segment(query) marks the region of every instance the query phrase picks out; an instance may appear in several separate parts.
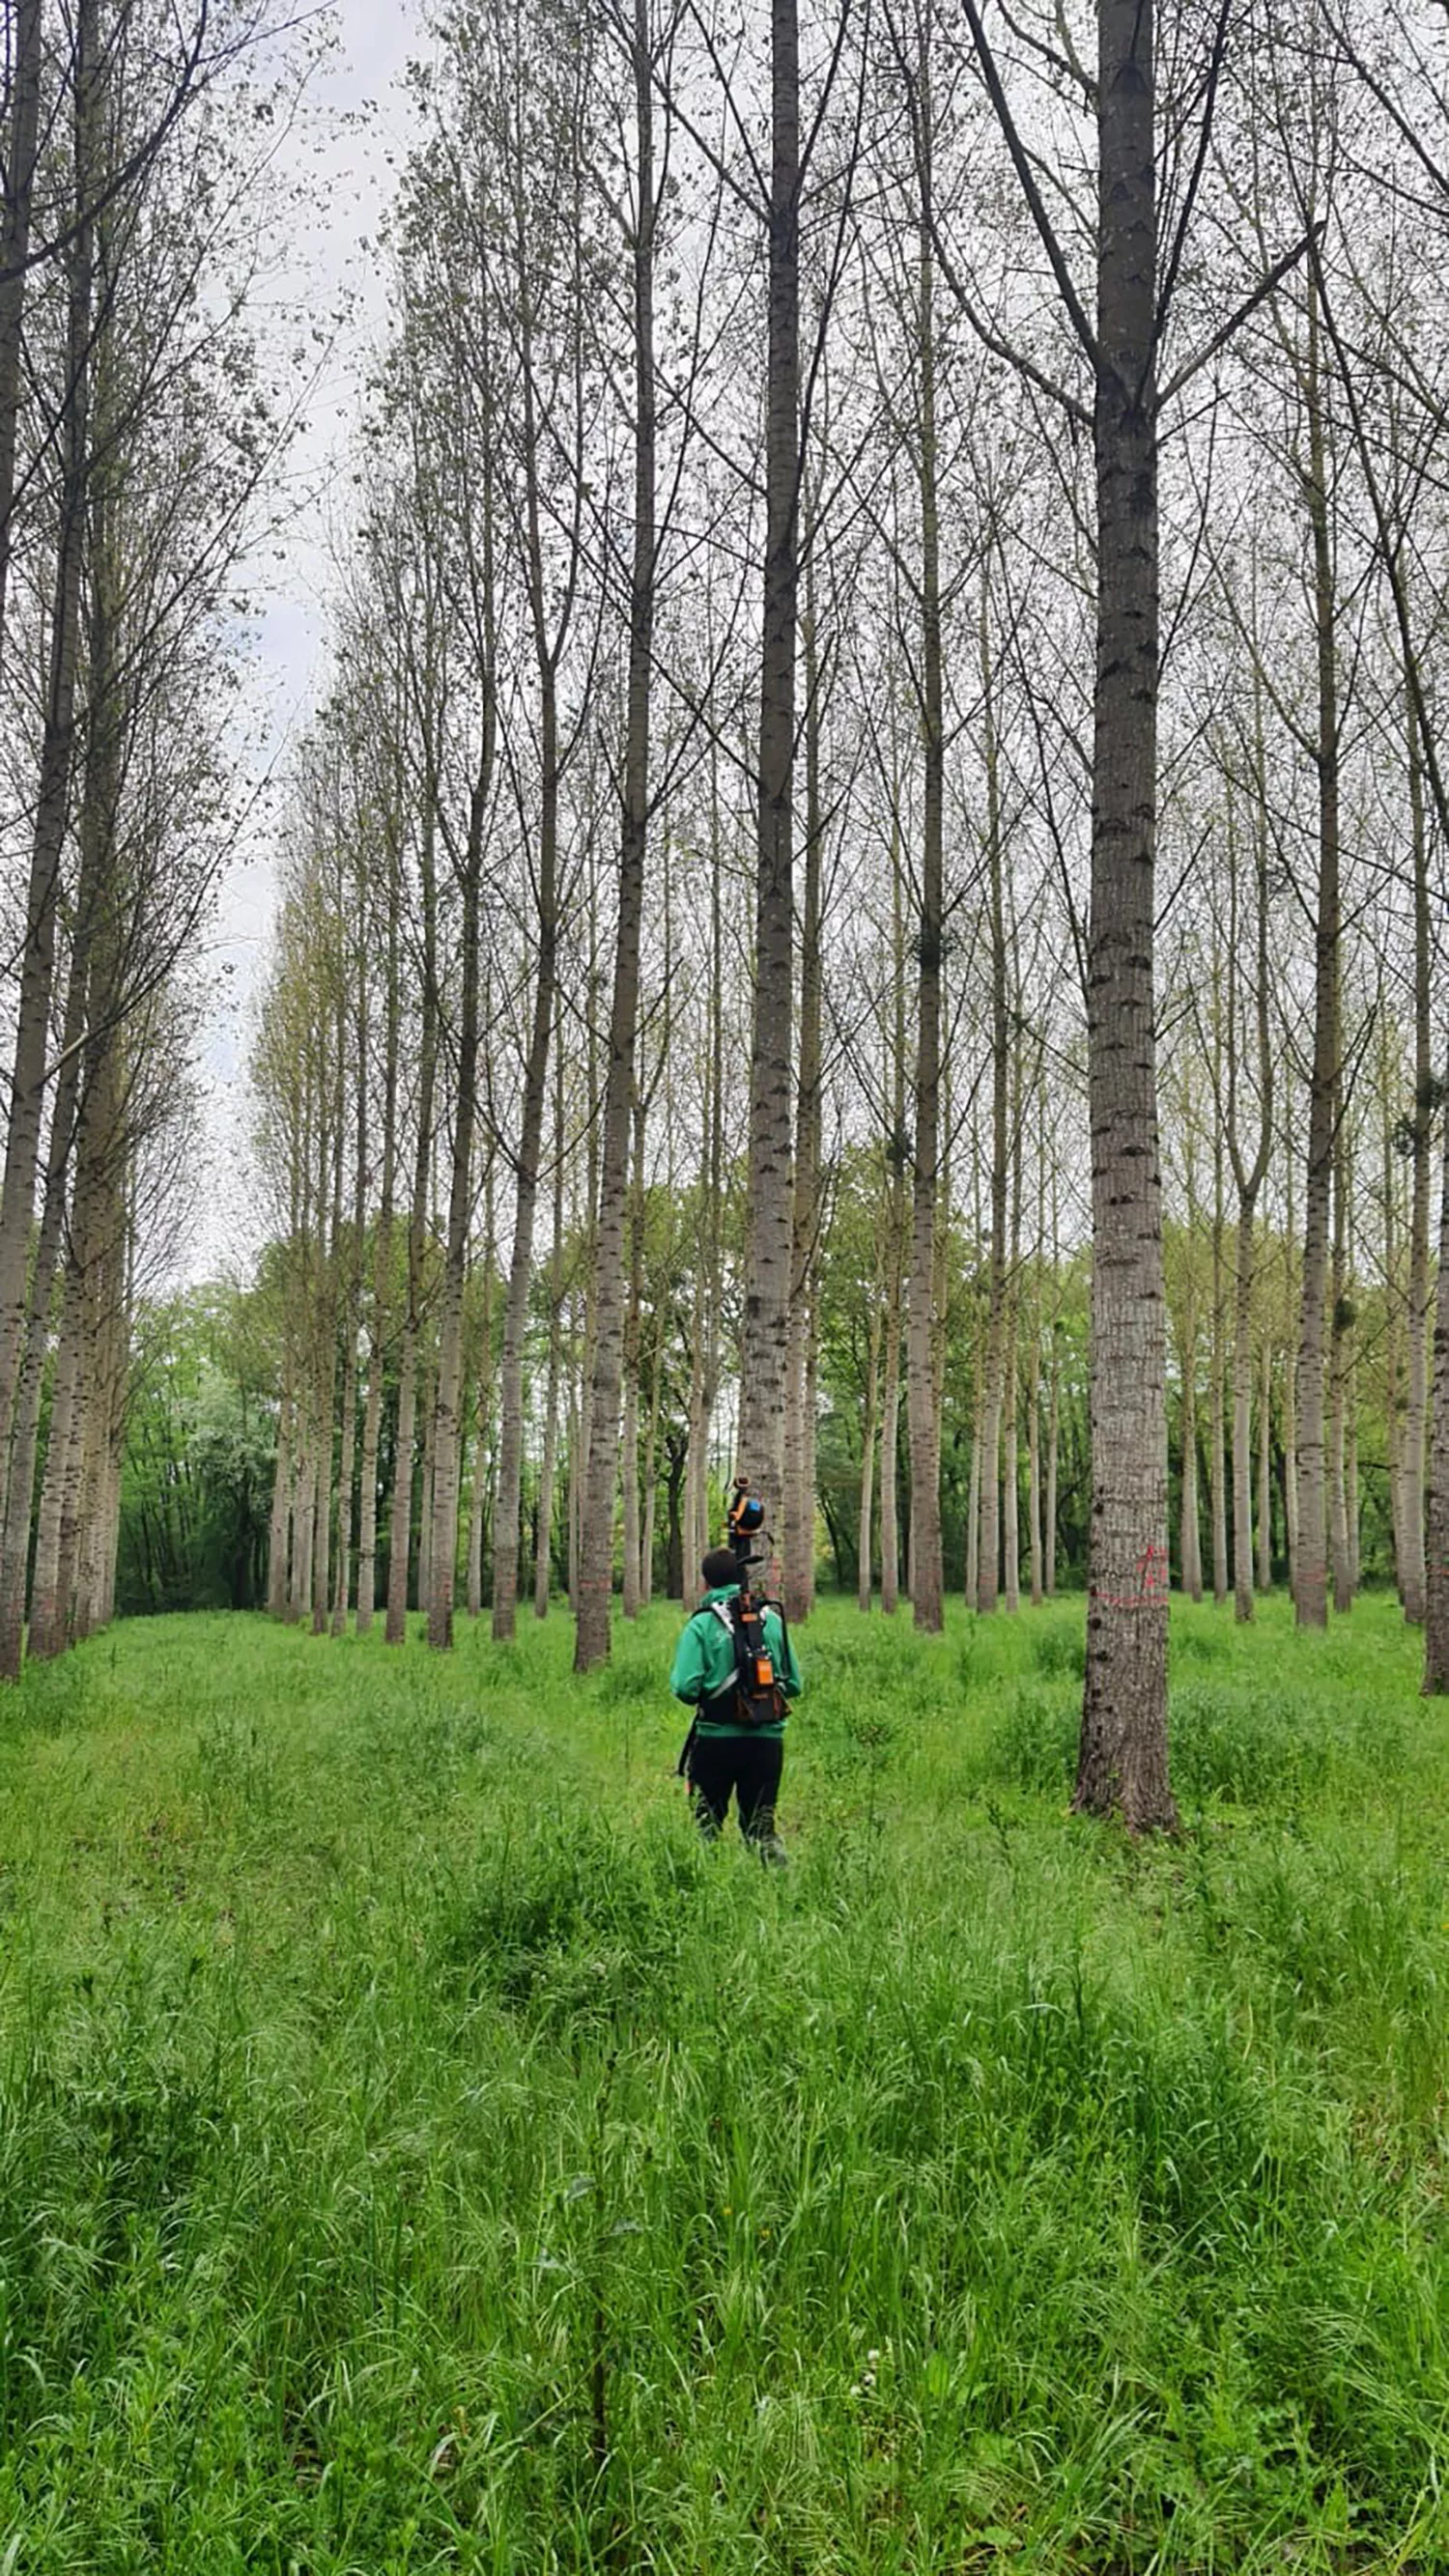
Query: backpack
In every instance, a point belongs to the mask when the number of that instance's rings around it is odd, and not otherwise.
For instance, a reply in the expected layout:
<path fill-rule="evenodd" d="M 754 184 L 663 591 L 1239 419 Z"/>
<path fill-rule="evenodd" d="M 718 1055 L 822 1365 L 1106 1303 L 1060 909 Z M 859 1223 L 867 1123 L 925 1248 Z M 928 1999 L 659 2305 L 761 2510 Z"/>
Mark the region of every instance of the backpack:
<path fill-rule="evenodd" d="M 752 1727 L 771 1723 L 785 1716 L 786 1705 L 764 1629 L 764 1605 L 735 1596 L 731 1601 L 709 1603 L 708 1610 L 722 1622 L 731 1638 L 735 1660 L 733 1707 L 723 1710 L 724 1692 L 713 1696 L 720 1717 L 732 1718 L 735 1723 Z"/>

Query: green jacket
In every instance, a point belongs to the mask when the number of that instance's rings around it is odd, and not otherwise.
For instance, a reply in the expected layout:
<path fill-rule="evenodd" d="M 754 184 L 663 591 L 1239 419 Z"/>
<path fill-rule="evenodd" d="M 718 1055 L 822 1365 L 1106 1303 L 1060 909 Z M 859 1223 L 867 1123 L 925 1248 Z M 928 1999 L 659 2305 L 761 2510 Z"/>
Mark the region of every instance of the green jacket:
<path fill-rule="evenodd" d="M 734 1641 L 712 1606 L 737 1598 L 741 1586 L 734 1584 L 711 1589 L 681 1634 L 670 1675 L 670 1690 L 691 1707 L 730 1688 L 736 1671 Z M 766 1609 L 763 1619 L 764 1638 L 773 1658 L 780 1686 L 787 1699 L 797 1696 L 803 1686 L 798 1663 L 777 1611 Z M 783 1732 L 783 1718 L 755 1727 L 700 1718 L 696 1720 L 701 1737 L 780 1736 Z"/>

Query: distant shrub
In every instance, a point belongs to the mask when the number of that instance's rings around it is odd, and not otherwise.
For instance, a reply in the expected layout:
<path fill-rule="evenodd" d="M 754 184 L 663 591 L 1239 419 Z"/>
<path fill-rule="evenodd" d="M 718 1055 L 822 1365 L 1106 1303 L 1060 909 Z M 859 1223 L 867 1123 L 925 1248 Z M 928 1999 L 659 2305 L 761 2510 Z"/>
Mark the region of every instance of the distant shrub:
<path fill-rule="evenodd" d="M 26 1664 L 23 1700 L 19 1702 L 20 1724 L 39 1733 L 56 1734 L 95 1724 L 98 1712 L 94 1684 L 70 1656 L 50 1661 Z"/>
<path fill-rule="evenodd" d="M 490 1987 L 512 2008 L 528 2008 L 542 1989 L 563 1982 L 585 1999 L 648 1983 L 677 1952 L 681 1928 L 680 1901 L 700 1878 L 702 1853 L 693 1840 L 664 1831 L 636 1842 L 597 1824 L 573 1819 L 549 1821 L 497 1845 L 488 1875 L 447 1907 L 440 1940 L 445 1960 L 470 1982 Z"/>
<path fill-rule="evenodd" d="M 450 1788 L 486 1754 L 493 1758 L 506 1758 L 513 1749 L 510 1740 L 502 1739 L 486 1711 L 471 1701 L 448 1700 L 419 1687 L 401 1706 L 393 1697 L 368 1699 L 358 1710 L 355 1727 L 372 1778 L 389 1777 L 408 1798 L 433 1803 L 444 1787 Z"/>
<path fill-rule="evenodd" d="M 1299 1701 L 1262 1691 L 1188 1682 L 1172 1689 L 1169 1717 L 1171 1775 L 1178 1802 L 1187 1810 L 1217 1801 L 1252 1808 L 1294 1807 L 1336 1785 L 1348 1793 L 1366 1774 L 1392 1772 L 1405 1760 L 1402 1721 L 1362 1712 L 1349 1719 L 1320 1717 Z M 1075 1767 L 1081 1710 L 1075 1696 L 1040 1681 L 1022 1680 L 1004 1694 L 987 1736 L 983 1759 L 984 1775 L 1029 1793 L 1053 1797 L 1071 1785 Z M 1080 1640 L 1042 1633 L 1032 1650 L 1048 1671 L 1081 1674 L 1079 1650 L 1071 1663 L 1051 1660 L 1051 1649 L 1079 1649 Z"/>
<path fill-rule="evenodd" d="M 1324 1855 L 1278 1845 L 1239 1869 L 1233 1894 L 1237 1920 L 1297 1999 L 1322 2007 L 1353 1998 L 1369 2000 L 1393 2014 L 1406 2015 L 1435 1991 L 1434 1949 L 1421 1892 L 1398 1869 L 1378 1860 L 1340 1854 Z"/>
<path fill-rule="evenodd" d="M 1361 1708 L 1355 1715 L 1346 1736 L 1346 1746 L 1350 1748 L 1353 1762 L 1378 1782 L 1403 1772 L 1407 1758 L 1406 1728 L 1402 1710 L 1376 1706 Z"/>
<path fill-rule="evenodd" d="M 598 1675 L 597 1690 L 600 1703 L 607 1708 L 647 1705 L 657 1701 L 664 1693 L 665 1673 L 657 1659 L 647 1661 L 616 1656 Z"/>
<path fill-rule="evenodd" d="M 1357 1786 L 1399 1772 L 1405 1759 L 1403 1722 L 1399 1714 L 1368 1710 L 1328 1712 L 1302 1694 L 1192 1684 L 1173 1690 L 1171 1708 L 1171 1759 L 1173 1782 L 1181 1802 L 1202 1803 L 1215 1798 L 1251 1807 L 1295 1806 L 1306 1798 L 1333 1793 L 1351 1796 Z"/>
<path fill-rule="evenodd" d="M 197 1774 L 204 1791 L 213 1798 L 265 1816 L 275 1805 L 277 1786 L 277 1751 L 275 1741 L 254 1719 L 227 1715 L 210 1718 L 197 1738 Z"/>
<path fill-rule="evenodd" d="M 1232 1651 L 1232 1634 L 1227 1628 L 1194 1623 L 1175 1630 L 1172 1643 L 1172 1653 L 1176 1660 L 1203 1663 L 1222 1662 Z"/>
<path fill-rule="evenodd" d="M 988 1738 L 986 1761 L 989 1775 L 1033 1794 L 1056 1795 L 1069 1790 L 1075 1771 L 1080 1720 L 1078 1705 L 1057 1693 L 1026 1682 L 1017 1685 Z"/>
<path fill-rule="evenodd" d="M 1263 1695 L 1189 1685 L 1173 1693 L 1170 1718 L 1172 1776 L 1179 1801 L 1198 1805 L 1215 1797 L 1248 1806 L 1292 1802 L 1323 1784 L 1330 1760 L 1324 1736 L 1305 1730 L 1296 1712 Z"/>
<path fill-rule="evenodd" d="M 1053 1677 L 1071 1675 L 1080 1679 L 1085 1673 L 1085 1636 L 1081 1629 L 1053 1625 L 1034 1628 L 1031 1634 L 1031 1659 L 1037 1671 Z"/>

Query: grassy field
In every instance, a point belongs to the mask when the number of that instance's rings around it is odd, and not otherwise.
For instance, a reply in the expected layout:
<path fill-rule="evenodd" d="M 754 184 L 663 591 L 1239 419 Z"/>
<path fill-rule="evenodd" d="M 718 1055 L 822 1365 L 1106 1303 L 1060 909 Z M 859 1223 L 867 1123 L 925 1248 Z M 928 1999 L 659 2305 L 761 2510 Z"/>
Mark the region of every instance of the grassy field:
<path fill-rule="evenodd" d="M 1448 1709 L 1416 1698 L 1417 1648 L 1386 1601 L 1323 1638 L 1296 1638 L 1281 1603 L 1247 1636 L 1211 1609 L 1174 1608 L 1174 1768 L 1185 1834 L 1153 1850 L 1068 1819 L 1081 1604 L 915 1637 L 829 1603 L 801 1641 L 808 1695 L 793 1725 L 783 1809 L 794 1868 L 767 1877 L 738 1846 L 698 1849 L 671 1773 L 682 1725 L 660 1686 L 677 1619 L 657 1609 L 587 1685 L 570 1679 L 563 1617 L 502 1652 L 467 1634 L 451 1662 L 214 1618 L 128 1624 L 26 1682 L 0 1709 L 0 2576 L 273 2570 L 279 2576 L 666 2571 L 672 2576 L 976 2576 L 976 2571 L 1440 2570 L 1449 2567 Z"/>

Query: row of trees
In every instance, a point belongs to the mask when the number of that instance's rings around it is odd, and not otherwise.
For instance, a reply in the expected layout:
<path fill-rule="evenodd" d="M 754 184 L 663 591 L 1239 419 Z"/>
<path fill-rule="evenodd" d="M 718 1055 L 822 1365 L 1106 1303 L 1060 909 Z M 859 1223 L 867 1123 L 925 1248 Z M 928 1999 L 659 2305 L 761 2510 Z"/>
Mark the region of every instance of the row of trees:
<path fill-rule="evenodd" d="M 287 1270 L 273 1254 L 249 1288 L 210 1288 L 144 1302 L 137 1319 L 122 1501 L 119 1605 L 123 1611 L 264 1605 L 276 1463 L 276 1370 Z M 816 1375 L 818 1572 L 868 1610 L 881 1594 L 898 1603 L 909 1549 L 909 1460 L 902 1409 L 889 1453 L 880 1441 L 883 1319 L 876 1265 L 882 1177 L 871 1154 L 849 1154 L 838 1171 L 820 1275 Z M 988 1605 L 1010 1608 L 1085 1584 L 1090 1499 L 1087 1400 L 1088 1278 L 1082 1259 L 1024 1251 L 1015 1269 L 1002 1413 L 999 1559 L 988 1571 Z M 630 1608 L 693 1588 L 685 1550 L 695 1198 L 652 1178 L 643 1196 L 643 1285 L 637 1318 L 638 1554 L 630 1559 Z M 1168 1223 L 1165 1242 L 1172 1352 L 1198 1321 L 1195 1382 L 1169 1377 L 1171 1575 L 1191 1595 L 1232 1599 L 1235 1561 L 1231 1457 L 1232 1233 L 1225 1230 L 1214 1331 L 1211 1236 Z M 525 1334 L 525 1441 L 519 1591 L 542 1616 L 576 1594 L 581 1510 L 579 1416 L 588 1334 L 588 1253 L 576 1195 L 565 1213 L 562 1259 L 537 1268 Z M 985 1355 L 990 1266 L 965 1210 L 956 1208 L 944 1262 L 941 1514 L 946 1588 L 975 1608 L 981 1592 L 979 1396 Z M 1291 1575 L 1291 1364 L 1297 1277 L 1292 1248 L 1276 1231 L 1263 1240 L 1250 1489 L 1253 1595 Z M 1394 1331 L 1389 1293 L 1369 1280 L 1353 1329 L 1360 1345 L 1343 1448 L 1346 1519 L 1356 1541 L 1349 1582 L 1391 1583 L 1396 1559 L 1388 1460 Z M 498 1433 L 497 1372 L 505 1284 L 496 1239 L 491 1285 L 474 1263 L 464 1308 L 465 1440 L 458 1587 L 473 1616 L 490 1600 Z M 385 1601 L 389 1581 L 397 1392 L 396 1348 L 382 1360 L 373 1600 Z M 704 1464 L 708 1539 L 718 1538 L 733 1461 L 734 1401 L 726 1396 Z M 429 1598 L 426 1434 L 414 1452 L 407 1599 Z M 419 1355 L 423 1416 L 437 1356 L 436 1245 L 430 1254 Z M 726 1276 L 736 1275 L 744 1236 L 740 1166 L 728 1175 L 725 1203 Z M 310 1621 L 314 1598 L 293 1593 L 283 1612 Z M 555 1425 L 546 1495 L 543 1488 L 550 1383 Z M 321 1626 L 348 1620 L 335 1595 Z M 881 1523 L 890 1515 L 897 1535 L 882 1556 Z M 737 1340 L 737 1307 L 726 1327 L 727 1348 Z M 400 1257 L 391 1291 L 405 1291 Z"/>
<path fill-rule="evenodd" d="M 6 13 L 0 148 L 0 688 L 6 792 L 0 834 L 5 930 L 0 997 L 7 1093 L 0 1209 L 0 1678 L 19 1672 L 27 1621 L 29 1653 L 49 1656 L 111 1612 L 125 1429 L 133 1372 L 131 1316 L 184 1214 L 196 1100 L 191 1046 L 201 998 L 200 934 L 241 814 L 235 699 L 238 565 L 258 529 L 257 501 L 281 440 L 286 357 L 263 370 L 247 324 L 270 130 L 296 85 L 258 87 L 250 67 L 266 29 L 265 0 L 178 10 L 157 0 L 20 0 Z"/>
<path fill-rule="evenodd" d="M 619 1548 L 626 1614 L 648 1584 L 663 1423 L 677 1419 L 681 1568 L 700 1552 L 720 1442 L 771 1502 L 792 1614 L 809 1612 L 819 1504 L 854 1458 L 858 1565 L 939 1625 L 956 1457 L 968 1455 L 960 1569 L 979 1608 L 1052 1580 L 1073 1389 L 1069 1312 L 1090 1252 L 1088 1647 L 1079 1802 L 1165 1824 L 1169 1494 L 1179 1494 L 1181 1579 L 1233 1589 L 1241 1618 L 1281 1556 L 1305 1624 L 1352 1597 L 1369 1482 L 1436 1687 L 1446 1683 L 1449 1475 L 1428 1472 L 1431 1233 L 1445 1035 L 1436 1000 L 1447 822 L 1434 712 L 1446 588 L 1438 267 L 1446 204 L 1437 57 L 1409 11 L 1223 6 L 1155 24 L 1138 0 L 1072 10 L 950 17 L 931 0 L 745 12 L 539 0 L 506 15 L 456 0 L 436 15 L 390 242 L 392 317 L 360 446 L 358 535 L 336 600 L 336 684 L 299 761 L 284 847 L 285 898 L 255 1060 L 281 1407 L 270 1588 L 276 1610 L 368 1624 L 385 1540 L 388 1635 L 415 1597 L 446 1646 L 459 1575 L 508 1637 L 524 1580 L 524 1489 L 536 1494 L 540 1599 L 558 1491 L 568 1490 L 579 1666 L 603 1656 Z"/>

